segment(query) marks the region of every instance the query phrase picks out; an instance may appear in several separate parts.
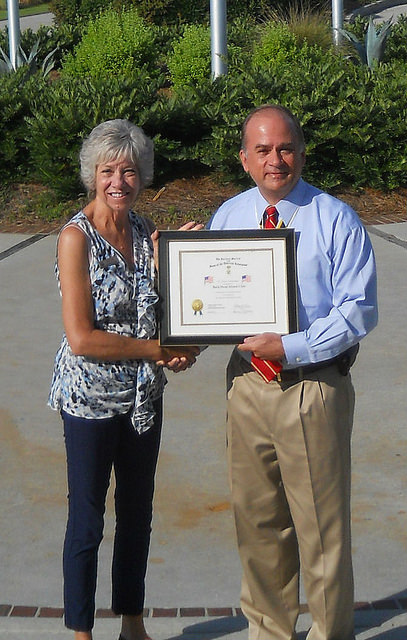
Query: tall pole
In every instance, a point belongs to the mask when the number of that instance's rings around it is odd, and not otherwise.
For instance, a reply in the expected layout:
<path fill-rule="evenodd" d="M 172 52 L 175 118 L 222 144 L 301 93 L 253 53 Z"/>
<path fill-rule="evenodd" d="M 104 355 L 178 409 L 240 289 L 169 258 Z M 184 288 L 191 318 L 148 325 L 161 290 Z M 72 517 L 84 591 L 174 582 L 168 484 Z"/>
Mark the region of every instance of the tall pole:
<path fill-rule="evenodd" d="M 16 70 L 18 63 L 18 53 L 20 42 L 20 32 L 19 9 L 19 5 L 18 0 L 7 0 L 8 29 L 9 45 L 9 57 L 14 70 Z"/>
<path fill-rule="evenodd" d="M 332 0 L 332 18 L 333 38 L 334 44 L 337 46 L 341 44 L 342 38 L 341 33 L 337 30 L 343 28 L 343 0 Z"/>
<path fill-rule="evenodd" d="M 211 74 L 213 79 L 221 75 L 227 75 L 227 29 L 226 6 L 226 0 L 210 0 L 210 14 L 211 36 Z"/>

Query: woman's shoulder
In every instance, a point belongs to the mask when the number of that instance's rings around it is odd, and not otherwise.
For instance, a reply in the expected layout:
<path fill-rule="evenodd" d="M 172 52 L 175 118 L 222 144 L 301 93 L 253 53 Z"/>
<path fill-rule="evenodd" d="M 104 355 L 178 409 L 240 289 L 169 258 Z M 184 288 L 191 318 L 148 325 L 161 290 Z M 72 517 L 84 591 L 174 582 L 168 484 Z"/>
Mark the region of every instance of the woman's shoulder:
<path fill-rule="evenodd" d="M 83 210 L 80 210 L 67 221 L 61 229 L 59 233 L 61 234 L 66 231 L 70 231 L 73 229 L 80 229 L 84 230 L 88 228 L 89 224 L 89 220 Z"/>
<path fill-rule="evenodd" d="M 60 232 L 58 237 L 57 250 L 57 255 L 65 254 L 76 256 L 78 251 L 81 255 L 83 252 L 88 253 L 89 237 L 85 230 L 79 225 L 73 222 L 65 225 Z"/>
<path fill-rule="evenodd" d="M 82 210 L 76 214 L 63 226 L 58 235 L 58 239 L 57 243 L 58 249 L 58 253 L 61 249 L 61 247 L 67 247 L 71 249 L 73 245 L 77 245 L 81 247 L 87 246 L 89 241 L 89 222 Z"/>

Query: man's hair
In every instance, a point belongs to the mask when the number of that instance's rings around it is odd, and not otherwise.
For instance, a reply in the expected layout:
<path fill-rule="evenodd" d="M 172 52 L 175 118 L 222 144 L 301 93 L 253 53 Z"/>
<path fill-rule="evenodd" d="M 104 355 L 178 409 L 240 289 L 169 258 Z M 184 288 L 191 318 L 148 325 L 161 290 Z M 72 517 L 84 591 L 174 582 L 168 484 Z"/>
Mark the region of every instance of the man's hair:
<path fill-rule="evenodd" d="M 289 109 L 281 105 L 280 104 L 269 104 L 264 104 L 252 110 L 243 122 L 241 136 L 241 147 L 245 152 L 247 126 L 253 116 L 264 111 L 271 110 L 279 112 L 290 121 L 293 131 L 301 147 L 301 151 L 305 151 L 305 141 L 303 131 L 299 120 Z"/>
<path fill-rule="evenodd" d="M 152 140 L 145 135 L 142 129 L 127 120 L 121 119 L 116 119 L 103 122 L 95 127 L 84 141 L 80 153 L 81 179 L 88 192 L 89 197 L 95 197 L 95 185 L 96 169 L 99 164 L 119 159 L 118 158 L 132 162 L 138 169 L 141 187 L 146 186 L 151 183 L 153 176 L 154 148 Z"/>

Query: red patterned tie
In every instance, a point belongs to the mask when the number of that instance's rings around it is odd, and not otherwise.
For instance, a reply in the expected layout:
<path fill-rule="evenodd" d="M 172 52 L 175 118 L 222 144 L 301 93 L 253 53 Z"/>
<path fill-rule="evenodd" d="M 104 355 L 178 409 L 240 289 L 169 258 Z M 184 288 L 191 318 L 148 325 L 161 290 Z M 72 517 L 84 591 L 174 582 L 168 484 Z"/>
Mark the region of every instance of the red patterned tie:
<path fill-rule="evenodd" d="M 278 220 L 278 213 L 276 207 L 269 205 L 265 210 L 263 216 L 263 228 L 273 229 L 276 228 Z"/>
<path fill-rule="evenodd" d="M 277 361 L 264 360 L 253 355 L 251 357 L 251 365 L 263 378 L 267 382 L 269 382 L 277 376 L 282 369 L 281 363 Z M 265 210 L 263 217 L 263 228 L 272 229 L 277 227 L 278 213 L 275 207 L 270 205 Z"/>

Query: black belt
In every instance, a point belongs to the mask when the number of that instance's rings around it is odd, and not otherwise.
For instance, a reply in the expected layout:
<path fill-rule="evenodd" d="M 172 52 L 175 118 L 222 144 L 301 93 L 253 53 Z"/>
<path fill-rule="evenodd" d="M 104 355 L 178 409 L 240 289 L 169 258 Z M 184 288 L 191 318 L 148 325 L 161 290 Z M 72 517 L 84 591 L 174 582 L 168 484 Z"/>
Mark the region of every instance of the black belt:
<path fill-rule="evenodd" d="M 308 375 L 332 366 L 336 366 L 340 374 L 344 376 L 348 374 L 351 367 L 354 363 L 359 349 L 359 344 L 356 344 L 344 352 L 334 358 L 310 365 L 306 365 L 298 368 L 282 370 L 277 376 L 277 382 L 298 382 L 307 378 Z"/>

